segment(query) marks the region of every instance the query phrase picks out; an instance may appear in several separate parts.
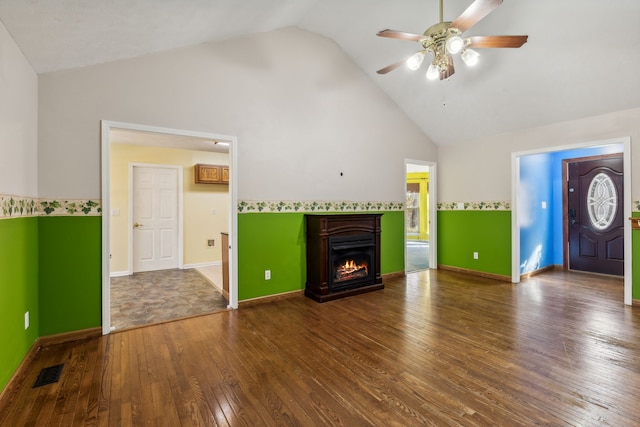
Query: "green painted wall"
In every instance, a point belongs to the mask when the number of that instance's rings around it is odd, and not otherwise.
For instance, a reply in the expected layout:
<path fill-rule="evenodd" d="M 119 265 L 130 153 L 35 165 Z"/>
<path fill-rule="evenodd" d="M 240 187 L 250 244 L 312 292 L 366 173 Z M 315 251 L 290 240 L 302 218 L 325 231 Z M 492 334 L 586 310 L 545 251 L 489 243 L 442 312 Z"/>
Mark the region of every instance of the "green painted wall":
<path fill-rule="evenodd" d="M 56 217 L 39 217 L 38 251 L 39 255 L 39 281 L 40 335 L 44 336 L 101 326 L 101 217 L 97 216 L 78 217 L 74 216 L 58 216 Z"/>
<path fill-rule="evenodd" d="M 40 336 L 38 312 L 38 218 L 34 217 L 22 218 L 0 220 L 0 344 L 0 392 L 4 388 L 35 341 Z M 28 329 L 24 330 L 24 315 L 27 310 L 30 314 L 30 325 Z"/>
<path fill-rule="evenodd" d="M 404 211 L 390 211 L 384 213 L 381 219 L 381 274 L 404 272 L 405 264 L 404 255 L 405 251 L 404 244 Z"/>
<path fill-rule="evenodd" d="M 438 211 L 438 263 L 442 265 L 457 267 L 482 272 L 511 276 L 511 211 L 471 211 L 453 210 L 453 211 Z M 478 252 L 478 259 L 473 259 L 473 252 Z"/>
<path fill-rule="evenodd" d="M 632 299 L 636 300 L 640 300 L 640 231 L 632 231 Z M 632 217 L 636 218 L 640 218 L 640 212 L 633 212 Z"/>
<path fill-rule="evenodd" d="M 247 213 L 238 215 L 238 297 L 240 301 L 253 298 L 297 290 L 304 289 L 306 278 L 305 224 L 304 213 Z M 381 273 L 404 271 L 404 239 L 403 235 L 404 219 L 403 212 L 384 212 L 381 221 Z M 271 280 L 264 280 L 264 270 L 271 270 Z"/>

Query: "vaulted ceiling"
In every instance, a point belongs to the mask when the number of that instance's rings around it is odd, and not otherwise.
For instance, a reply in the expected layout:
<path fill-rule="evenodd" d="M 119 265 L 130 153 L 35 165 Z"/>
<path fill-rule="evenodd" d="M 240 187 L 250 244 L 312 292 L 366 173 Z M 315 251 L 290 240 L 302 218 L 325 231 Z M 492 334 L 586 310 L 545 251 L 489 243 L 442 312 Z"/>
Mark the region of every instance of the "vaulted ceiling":
<path fill-rule="evenodd" d="M 53 0 L 1 0 L 0 18 L 37 73 L 46 73 L 121 59 L 212 41 L 227 39 L 292 26 L 323 35 L 333 40 L 438 145 L 459 143 L 504 132 L 623 110 L 640 106 L 640 0 L 507 0 L 493 12 L 466 32 L 465 36 L 480 35 L 529 34 L 529 41 L 521 49 L 482 49 L 479 66 L 468 68 L 457 61 L 455 75 L 445 81 L 429 81 L 425 79 L 426 64 L 415 73 L 403 67 L 383 76 L 375 71 L 419 51 L 419 43 L 375 37 L 377 32 L 387 28 L 420 34 L 439 20 L 438 0 Z M 452 21 L 471 4 L 473 0 L 444 0 L 444 21 Z"/>

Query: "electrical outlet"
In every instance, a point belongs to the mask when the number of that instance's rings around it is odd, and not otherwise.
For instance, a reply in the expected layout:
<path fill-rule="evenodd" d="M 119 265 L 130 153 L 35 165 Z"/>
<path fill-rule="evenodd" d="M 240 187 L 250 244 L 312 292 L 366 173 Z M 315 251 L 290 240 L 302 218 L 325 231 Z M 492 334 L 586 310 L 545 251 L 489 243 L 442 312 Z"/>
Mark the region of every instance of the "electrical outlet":
<path fill-rule="evenodd" d="M 271 271 L 269 270 L 265 270 L 265 280 L 270 280 L 271 278 Z"/>
<path fill-rule="evenodd" d="M 473 259 L 476 259 L 476 261 L 479 257 L 478 252 L 473 252 Z"/>
<path fill-rule="evenodd" d="M 215 246 L 215 240 L 213 239 L 209 239 L 207 240 L 207 244 L 210 248 L 211 247 Z"/>
<path fill-rule="evenodd" d="M 24 315 L 24 328 L 25 330 L 29 328 L 30 321 L 29 316 L 29 311 L 26 311 Z"/>

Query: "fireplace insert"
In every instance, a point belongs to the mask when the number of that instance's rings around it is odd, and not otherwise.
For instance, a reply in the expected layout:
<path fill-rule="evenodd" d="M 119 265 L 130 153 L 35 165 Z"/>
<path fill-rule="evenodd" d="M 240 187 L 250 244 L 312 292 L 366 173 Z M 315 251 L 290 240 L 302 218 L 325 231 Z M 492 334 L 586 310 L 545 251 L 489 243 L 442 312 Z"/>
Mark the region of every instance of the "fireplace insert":
<path fill-rule="evenodd" d="M 380 272 L 380 218 L 382 214 L 306 214 L 306 242 L 307 278 L 305 286 L 305 295 L 319 302 L 323 302 L 384 288 Z"/>
<path fill-rule="evenodd" d="M 329 246 L 330 258 L 329 263 L 330 271 L 329 290 L 342 290 L 357 287 L 364 283 L 368 284 L 373 282 L 375 269 L 375 241 L 373 235 L 355 236 L 335 237 L 329 238 Z"/>

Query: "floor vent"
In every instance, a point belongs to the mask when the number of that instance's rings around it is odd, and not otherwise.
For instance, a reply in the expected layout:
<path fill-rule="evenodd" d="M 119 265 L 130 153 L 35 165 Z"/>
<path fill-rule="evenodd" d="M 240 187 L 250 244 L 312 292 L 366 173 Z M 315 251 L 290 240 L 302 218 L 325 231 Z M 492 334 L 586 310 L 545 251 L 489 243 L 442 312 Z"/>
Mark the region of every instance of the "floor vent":
<path fill-rule="evenodd" d="M 45 368 L 42 369 L 33 387 L 34 388 L 58 382 L 63 368 L 64 364 L 57 365 Z"/>

